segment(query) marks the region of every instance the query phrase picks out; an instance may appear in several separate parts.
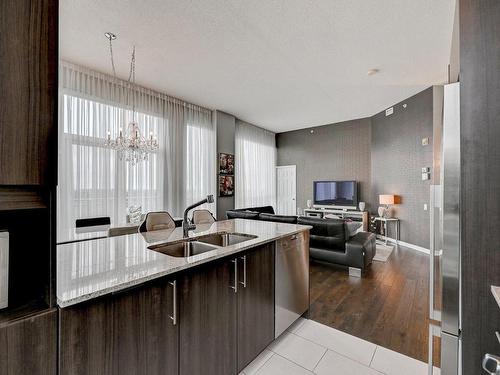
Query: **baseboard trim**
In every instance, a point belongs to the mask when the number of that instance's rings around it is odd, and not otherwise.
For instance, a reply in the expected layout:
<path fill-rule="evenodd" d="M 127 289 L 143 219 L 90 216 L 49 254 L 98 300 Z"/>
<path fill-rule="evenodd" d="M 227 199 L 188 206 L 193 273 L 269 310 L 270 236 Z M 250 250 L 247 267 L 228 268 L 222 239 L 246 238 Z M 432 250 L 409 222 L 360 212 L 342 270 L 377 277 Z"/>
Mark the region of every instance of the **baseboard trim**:
<path fill-rule="evenodd" d="M 405 242 L 400 240 L 396 242 L 396 239 L 389 237 L 388 236 L 387 241 L 395 244 L 397 243 L 401 245 L 412 249 L 426 254 L 430 254 L 430 250 L 426 248 L 416 245 Z M 377 239 L 379 239 L 385 241 L 386 237 L 382 235 L 377 235 Z"/>

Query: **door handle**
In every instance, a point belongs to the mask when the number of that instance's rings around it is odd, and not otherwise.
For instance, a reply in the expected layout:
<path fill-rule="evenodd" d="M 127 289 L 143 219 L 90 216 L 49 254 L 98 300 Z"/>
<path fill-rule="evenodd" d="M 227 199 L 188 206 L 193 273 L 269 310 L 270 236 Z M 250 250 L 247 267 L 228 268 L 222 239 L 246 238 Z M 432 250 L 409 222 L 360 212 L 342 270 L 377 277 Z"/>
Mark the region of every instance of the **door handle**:
<path fill-rule="evenodd" d="M 500 375 L 500 357 L 494 355 L 488 354 L 486 354 L 483 359 L 482 364 L 483 369 L 489 374 L 496 375 Z"/>
<path fill-rule="evenodd" d="M 243 288 L 246 288 L 247 284 L 247 275 L 246 266 L 247 262 L 246 260 L 246 256 L 242 256 L 241 258 L 243 261 L 243 282 L 239 282 L 243 285 Z"/>
<path fill-rule="evenodd" d="M 173 306 L 172 313 L 173 314 L 168 317 L 172 320 L 172 324 L 175 326 L 177 323 L 177 285 L 176 280 L 173 281 L 168 283 L 173 287 L 173 299 L 172 297 L 173 302 L 172 304 Z"/>
<path fill-rule="evenodd" d="M 234 265 L 234 285 L 232 286 L 229 287 L 234 290 L 234 293 L 237 293 L 238 291 L 238 272 L 237 259 L 234 259 L 231 261 Z"/>

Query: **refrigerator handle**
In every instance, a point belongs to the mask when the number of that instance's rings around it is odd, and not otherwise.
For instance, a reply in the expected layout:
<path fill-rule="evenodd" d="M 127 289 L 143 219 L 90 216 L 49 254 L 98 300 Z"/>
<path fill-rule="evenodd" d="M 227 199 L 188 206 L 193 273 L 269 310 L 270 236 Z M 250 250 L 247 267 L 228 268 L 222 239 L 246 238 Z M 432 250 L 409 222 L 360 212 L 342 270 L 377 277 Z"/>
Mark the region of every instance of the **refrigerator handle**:
<path fill-rule="evenodd" d="M 429 339 L 429 343 L 428 348 L 429 346 L 428 355 L 428 375 L 434 375 L 434 365 L 433 360 L 434 360 L 433 356 L 434 352 L 434 337 L 441 337 L 441 328 L 438 326 L 431 323 L 430 325 L 429 323 L 429 333 L 428 335 Z"/>
<path fill-rule="evenodd" d="M 436 214 L 440 215 L 440 211 L 436 212 L 436 209 L 440 210 L 440 185 L 430 185 L 430 198 L 429 202 L 430 212 L 430 243 L 429 250 L 430 248 L 429 257 L 429 318 L 437 321 L 441 321 L 440 311 L 436 311 L 434 307 L 436 274 L 435 273 L 435 258 L 436 254 L 435 250 L 436 246 L 436 232 L 435 228 L 439 226 L 439 218 L 436 218 Z"/>
<path fill-rule="evenodd" d="M 434 218 L 435 206 L 435 185 L 431 185 L 430 188 L 430 244 L 429 251 L 430 249 L 429 260 L 429 317 L 434 320 L 434 295 L 435 273 L 434 255 L 435 239 L 435 222 Z M 433 336 L 429 335 L 430 339 L 429 345 L 429 356 L 432 357 L 432 337 Z M 433 361 L 429 361 L 430 364 Z"/>

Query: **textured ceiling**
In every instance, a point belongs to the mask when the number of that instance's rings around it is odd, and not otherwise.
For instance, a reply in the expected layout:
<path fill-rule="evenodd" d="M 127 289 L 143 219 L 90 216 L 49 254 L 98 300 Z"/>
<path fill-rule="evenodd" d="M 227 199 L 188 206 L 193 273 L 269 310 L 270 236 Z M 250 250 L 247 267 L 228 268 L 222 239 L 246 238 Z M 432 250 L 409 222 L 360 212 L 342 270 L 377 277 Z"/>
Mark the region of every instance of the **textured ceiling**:
<path fill-rule="evenodd" d="M 455 0 L 252 0 L 60 0 L 60 54 L 62 59 L 111 74 L 107 41 L 103 33 L 110 30 L 119 36 L 114 45 L 117 75 L 128 78 L 128 66 L 132 44 L 137 46 L 137 83 L 209 108 L 228 112 L 244 120 L 277 132 L 370 116 L 432 85 L 446 82 L 450 50 Z M 377 68 L 381 72 L 372 76 L 366 75 L 369 68 Z"/>

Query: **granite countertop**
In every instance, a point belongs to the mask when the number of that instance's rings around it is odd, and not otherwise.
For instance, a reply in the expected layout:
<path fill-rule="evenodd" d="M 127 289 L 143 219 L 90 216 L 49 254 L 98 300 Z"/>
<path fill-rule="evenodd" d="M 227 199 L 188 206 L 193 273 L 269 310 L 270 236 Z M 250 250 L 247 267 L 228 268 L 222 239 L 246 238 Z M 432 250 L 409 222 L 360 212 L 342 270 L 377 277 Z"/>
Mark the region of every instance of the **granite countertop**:
<path fill-rule="evenodd" d="M 187 258 L 174 257 L 150 250 L 146 247 L 153 245 L 177 241 L 183 238 L 182 228 L 126 235 L 57 245 L 57 285 L 56 290 L 57 302 L 60 307 L 66 307 L 104 295 L 131 287 L 159 277 L 171 274 L 266 243 L 310 229 L 310 226 L 240 219 L 233 219 L 198 226 L 196 230 L 190 232 L 190 237 L 219 232 L 231 232 L 248 234 L 258 236 L 242 243 L 220 248 Z"/>
<path fill-rule="evenodd" d="M 67 243 L 97 239 L 108 237 L 109 229 L 123 229 L 128 228 L 135 229 L 136 232 L 139 227 L 141 223 L 120 223 L 122 224 L 104 225 L 100 225 L 88 227 L 76 228 L 69 228 L 63 231 L 58 231 L 57 236 L 57 243 L 58 245 Z M 175 222 L 182 221 L 182 218 L 178 217 L 174 217 Z"/>

